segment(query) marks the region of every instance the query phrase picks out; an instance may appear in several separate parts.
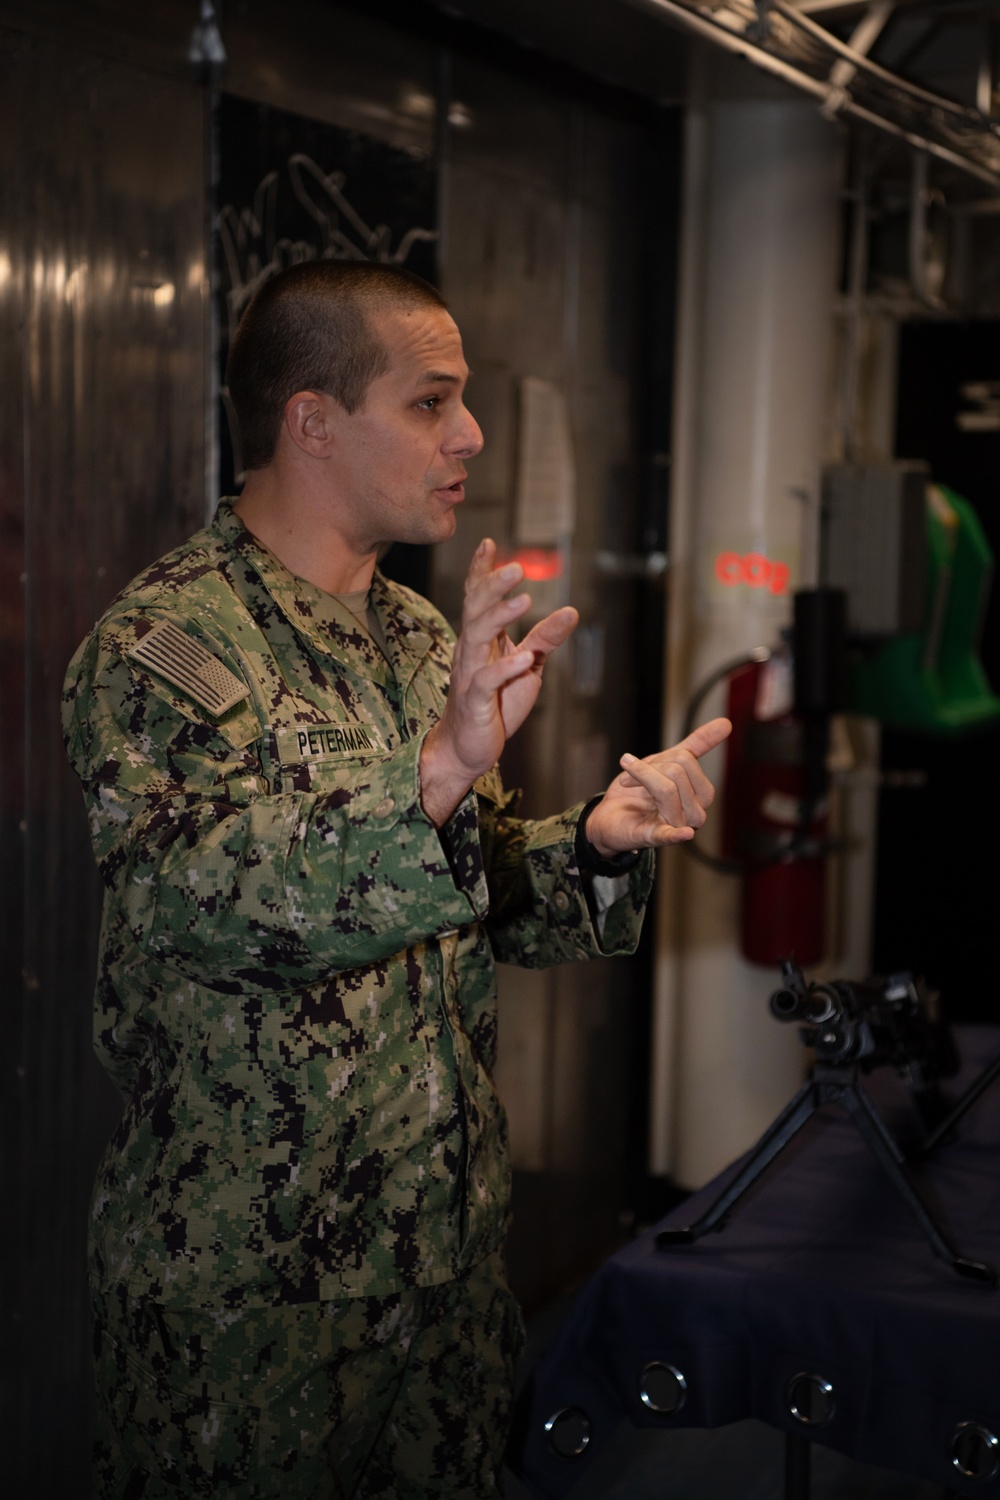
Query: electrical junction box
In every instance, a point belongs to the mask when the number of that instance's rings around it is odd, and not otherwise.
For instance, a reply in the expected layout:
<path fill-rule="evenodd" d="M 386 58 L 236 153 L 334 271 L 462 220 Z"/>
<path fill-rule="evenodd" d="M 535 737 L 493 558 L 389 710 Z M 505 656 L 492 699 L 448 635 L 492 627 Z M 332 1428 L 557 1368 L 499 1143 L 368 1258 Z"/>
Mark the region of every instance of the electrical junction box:
<path fill-rule="evenodd" d="M 916 461 L 874 464 L 844 464 L 827 467 L 823 476 L 820 543 L 820 584 L 845 590 L 847 597 L 847 624 L 851 637 L 873 641 L 919 630 L 924 620 L 927 561 L 927 488 L 931 478 L 926 464 Z"/>

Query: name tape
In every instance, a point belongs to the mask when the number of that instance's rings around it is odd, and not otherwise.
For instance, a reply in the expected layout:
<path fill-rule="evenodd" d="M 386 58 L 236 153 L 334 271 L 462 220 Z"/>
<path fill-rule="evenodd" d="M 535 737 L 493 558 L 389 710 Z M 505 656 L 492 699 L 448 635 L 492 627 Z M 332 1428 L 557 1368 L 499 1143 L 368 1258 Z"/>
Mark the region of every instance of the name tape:
<path fill-rule="evenodd" d="M 384 740 L 374 725 L 355 723 L 281 726 L 276 730 L 279 758 L 283 763 L 354 756 L 384 754 L 386 750 Z"/>

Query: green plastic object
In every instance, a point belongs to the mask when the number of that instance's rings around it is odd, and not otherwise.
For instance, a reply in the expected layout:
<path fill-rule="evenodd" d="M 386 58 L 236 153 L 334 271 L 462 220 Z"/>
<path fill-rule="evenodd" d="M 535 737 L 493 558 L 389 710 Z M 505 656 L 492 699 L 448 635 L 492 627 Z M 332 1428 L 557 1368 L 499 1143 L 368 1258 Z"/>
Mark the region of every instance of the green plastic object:
<path fill-rule="evenodd" d="M 927 574 L 924 621 L 919 632 L 897 636 L 855 664 L 852 695 L 854 711 L 891 726 L 941 734 L 956 734 L 1000 719 L 1000 699 L 993 693 L 976 651 L 993 572 L 994 557 L 971 503 L 943 485 L 931 484 L 927 492 Z"/>

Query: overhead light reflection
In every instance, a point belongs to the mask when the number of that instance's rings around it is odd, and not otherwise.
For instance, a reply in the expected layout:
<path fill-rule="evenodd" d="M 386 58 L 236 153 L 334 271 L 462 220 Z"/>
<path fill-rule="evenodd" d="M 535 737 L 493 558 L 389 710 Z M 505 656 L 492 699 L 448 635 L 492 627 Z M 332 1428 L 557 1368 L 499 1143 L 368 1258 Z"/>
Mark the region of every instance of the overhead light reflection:
<path fill-rule="evenodd" d="M 401 100 L 403 112 L 419 117 L 428 118 L 434 115 L 436 108 L 436 103 L 432 95 L 416 89 L 408 89 Z"/>
<path fill-rule="evenodd" d="M 148 298 L 155 307 L 161 308 L 170 306 L 175 299 L 176 291 L 174 283 L 169 281 L 133 281 L 132 285 L 134 291 L 144 298 Z"/>
<path fill-rule="evenodd" d="M 65 300 L 70 303 L 83 288 L 90 267 L 86 260 L 82 260 L 72 270 L 66 280 L 64 291 Z"/>

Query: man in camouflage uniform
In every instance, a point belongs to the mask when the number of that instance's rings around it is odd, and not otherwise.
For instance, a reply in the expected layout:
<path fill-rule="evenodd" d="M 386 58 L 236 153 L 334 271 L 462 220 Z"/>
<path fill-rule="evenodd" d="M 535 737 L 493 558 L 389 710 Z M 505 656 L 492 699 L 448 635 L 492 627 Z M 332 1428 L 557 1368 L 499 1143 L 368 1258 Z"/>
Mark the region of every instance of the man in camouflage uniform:
<path fill-rule="evenodd" d="M 96 1001 L 96 1049 L 124 1096 L 125 1113 L 102 1163 L 92 1206 L 91 1247 L 99 1405 L 96 1471 L 100 1500 L 212 1495 L 252 1500 L 496 1495 L 521 1321 L 501 1265 L 510 1191 L 505 1119 L 491 1082 L 496 1042 L 495 962 L 537 966 L 633 949 L 652 876 L 650 848 L 693 836 L 713 795 L 697 758 L 729 730 L 718 720 L 672 751 L 628 764 L 601 799 L 540 822 L 519 821 L 495 765 L 504 742 L 532 709 L 546 656 L 571 633 L 575 611 L 557 610 L 514 647 L 504 628 L 530 608 L 517 566 L 496 567 L 493 543 L 482 542 L 471 564 L 459 640 L 428 602 L 383 578 L 374 563 L 387 541 L 434 542 L 452 533 L 467 461 L 483 440 L 462 399 L 467 372 L 456 327 L 433 289 L 400 271 L 323 262 L 286 271 L 258 293 L 234 341 L 229 376 L 250 472 L 240 500 L 222 502 L 214 523 L 141 574 L 110 607 L 71 663 L 65 694 L 66 743 L 85 790 L 97 860 L 107 887 Z"/>

